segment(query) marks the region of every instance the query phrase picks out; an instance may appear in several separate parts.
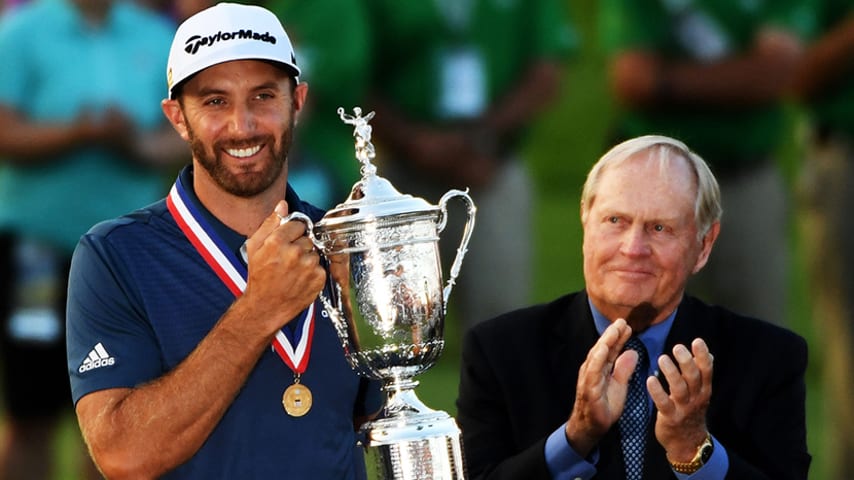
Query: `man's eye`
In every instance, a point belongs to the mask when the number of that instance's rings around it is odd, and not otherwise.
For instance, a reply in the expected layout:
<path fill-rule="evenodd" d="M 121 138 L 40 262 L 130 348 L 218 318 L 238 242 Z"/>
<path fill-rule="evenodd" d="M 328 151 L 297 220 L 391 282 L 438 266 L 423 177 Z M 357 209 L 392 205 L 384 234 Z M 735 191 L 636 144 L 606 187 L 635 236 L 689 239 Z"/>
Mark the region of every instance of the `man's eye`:
<path fill-rule="evenodd" d="M 660 224 L 657 224 L 653 226 L 654 231 L 658 232 L 662 232 L 666 229 L 665 228 L 664 226 Z"/>
<path fill-rule="evenodd" d="M 617 216 L 609 216 L 608 219 L 609 223 L 615 224 L 619 222 L 619 217 Z"/>

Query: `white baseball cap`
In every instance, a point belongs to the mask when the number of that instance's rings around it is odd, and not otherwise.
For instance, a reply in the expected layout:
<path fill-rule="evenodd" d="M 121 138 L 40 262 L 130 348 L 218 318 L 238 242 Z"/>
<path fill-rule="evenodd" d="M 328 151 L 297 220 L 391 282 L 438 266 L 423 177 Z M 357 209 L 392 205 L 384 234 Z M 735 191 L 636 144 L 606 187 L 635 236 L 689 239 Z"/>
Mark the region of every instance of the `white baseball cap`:
<path fill-rule="evenodd" d="M 291 42 L 280 21 L 272 12 L 260 6 L 231 3 L 220 3 L 199 12 L 185 20 L 177 29 L 170 51 L 167 68 L 168 98 L 173 98 L 175 87 L 193 75 L 211 66 L 230 61 L 251 59 L 268 60 L 280 63 L 296 77 L 300 74 Z"/>

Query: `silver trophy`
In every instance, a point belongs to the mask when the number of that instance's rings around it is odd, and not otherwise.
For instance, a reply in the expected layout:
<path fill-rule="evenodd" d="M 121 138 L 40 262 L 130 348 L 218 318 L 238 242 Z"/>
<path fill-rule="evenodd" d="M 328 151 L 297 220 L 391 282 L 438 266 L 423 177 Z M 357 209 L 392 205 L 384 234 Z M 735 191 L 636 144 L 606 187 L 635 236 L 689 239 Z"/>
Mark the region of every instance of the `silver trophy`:
<path fill-rule="evenodd" d="M 321 294 L 321 301 L 333 320 L 349 363 L 359 374 L 382 382 L 387 399 L 381 415 L 360 428 L 370 469 L 380 478 L 395 479 L 462 479 L 466 477 L 460 429 L 448 413 L 427 408 L 413 392 L 418 383 L 414 377 L 435 365 L 444 347 L 443 328 L 447 302 L 464 257 L 474 223 L 476 208 L 468 194 L 459 190 L 449 190 L 435 206 L 422 199 L 399 193 L 386 179 L 376 175 L 376 168 L 371 162 L 375 155 L 369 122 L 375 112 L 363 116 L 360 108 L 356 107 L 352 116 L 339 107 L 338 113 L 343 122 L 354 126 L 356 157 L 361 163 L 361 180 L 354 185 L 347 200 L 331 210 L 316 224 L 300 213 L 287 217 L 307 222 L 309 236 L 329 264 L 329 295 Z M 467 219 L 447 283 L 443 287 L 438 242 L 447 220 L 447 202 L 456 197 L 465 201 Z"/>

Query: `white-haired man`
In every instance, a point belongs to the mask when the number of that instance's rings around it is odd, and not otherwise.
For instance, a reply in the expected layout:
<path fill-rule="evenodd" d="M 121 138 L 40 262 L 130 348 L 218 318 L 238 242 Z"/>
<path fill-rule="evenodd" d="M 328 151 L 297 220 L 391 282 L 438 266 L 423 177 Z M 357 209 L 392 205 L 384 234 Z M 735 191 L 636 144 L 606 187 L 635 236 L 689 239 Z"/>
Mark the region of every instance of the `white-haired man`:
<path fill-rule="evenodd" d="M 464 338 L 458 410 L 470 472 L 474 478 L 690 479 L 806 479 L 810 460 L 806 445 L 804 377 L 807 359 L 806 341 L 781 327 L 702 303 L 685 293 L 687 280 L 705 266 L 720 229 L 721 206 L 718 184 L 704 161 L 680 142 L 668 137 L 642 136 L 615 146 L 592 168 L 582 192 L 583 262 L 586 288 L 546 304 L 511 312 L 476 327 Z"/>

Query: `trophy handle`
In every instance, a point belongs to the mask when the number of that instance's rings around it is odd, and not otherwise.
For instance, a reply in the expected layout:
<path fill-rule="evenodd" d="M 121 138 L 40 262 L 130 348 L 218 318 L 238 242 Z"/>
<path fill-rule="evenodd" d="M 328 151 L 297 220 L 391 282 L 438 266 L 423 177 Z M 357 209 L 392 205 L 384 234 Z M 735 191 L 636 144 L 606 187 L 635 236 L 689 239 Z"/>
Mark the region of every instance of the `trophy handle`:
<path fill-rule="evenodd" d="M 466 202 L 467 208 L 467 217 L 460 244 L 457 250 L 457 253 L 450 269 L 449 277 L 443 290 L 443 303 L 446 314 L 447 311 L 448 300 L 456 279 L 459 274 L 460 266 L 465 255 L 475 222 L 476 208 L 466 188 L 466 191 L 456 190 L 451 190 L 445 193 L 441 198 L 439 203 L 440 213 L 437 229 L 439 234 L 443 231 L 447 222 L 447 202 L 454 197 L 459 197 Z"/>
<path fill-rule="evenodd" d="M 320 253 L 322 255 L 324 251 L 323 246 L 316 238 L 313 231 L 314 226 L 312 220 L 306 215 L 300 212 L 293 212 L 280 219 L 280 225 L 292 221 L 300 221 L 306 224 L 306 234 Z M 321 291 L 320 298 L 325 309 L 332 315 L 338 313 L 338 311 L 329 299 Z"/>
<path fill-rule="evenodd" d="M 303 222 L 306 226 L 306 234 L 318 250 L 318 251 L 323 252 L 323 245 L 317 241 L 313 231 L 314 225 L 310 217 L 303 213 L 295 211 L 290 213 L 286 216 L 280 218 L 280 225 L 294 220 Z"/>

